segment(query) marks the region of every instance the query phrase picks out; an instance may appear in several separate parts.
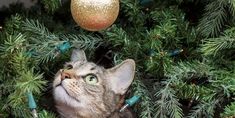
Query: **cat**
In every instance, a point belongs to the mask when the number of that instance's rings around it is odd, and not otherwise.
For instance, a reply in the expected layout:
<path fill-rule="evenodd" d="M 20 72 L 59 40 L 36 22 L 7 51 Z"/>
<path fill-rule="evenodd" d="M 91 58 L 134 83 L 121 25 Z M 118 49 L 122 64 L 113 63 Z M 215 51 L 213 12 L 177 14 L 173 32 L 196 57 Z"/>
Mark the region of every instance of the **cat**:
<path fill-rule="evenodd" d="M 131 84 L 134 78 L 135 68 L 135 63 L 133 59 L 128 59 L 119 64 L 112 68 L 106 69 L 95 64 L 87 61 L 86 56 L 83 50 L 74 49 L 71 57 L 71 61 L 65 65 L 68 69 L 62 69 L 58 71 L 53 82 L 53 93 L 56 105 L 57 110 L 62 118 L 134 118 L 131 112 L 127 109 L 123 112 L 119 112 L 120 106 L 123 102 L 123 96 L 126 92 Z"/>

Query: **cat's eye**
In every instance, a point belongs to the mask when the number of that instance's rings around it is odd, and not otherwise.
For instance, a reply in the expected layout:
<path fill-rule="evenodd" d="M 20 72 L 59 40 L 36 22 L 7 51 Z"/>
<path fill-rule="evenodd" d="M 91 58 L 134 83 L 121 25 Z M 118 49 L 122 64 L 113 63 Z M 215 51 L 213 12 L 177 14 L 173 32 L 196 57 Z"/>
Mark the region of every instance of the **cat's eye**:
<path fill-rule="evenodd" d="M 98 80 L 96 76 L 92 74 L 89 74 L 84 77 L 84 81 L 89 84 L 96 85 L 94 84 L 98 83 Z"/>

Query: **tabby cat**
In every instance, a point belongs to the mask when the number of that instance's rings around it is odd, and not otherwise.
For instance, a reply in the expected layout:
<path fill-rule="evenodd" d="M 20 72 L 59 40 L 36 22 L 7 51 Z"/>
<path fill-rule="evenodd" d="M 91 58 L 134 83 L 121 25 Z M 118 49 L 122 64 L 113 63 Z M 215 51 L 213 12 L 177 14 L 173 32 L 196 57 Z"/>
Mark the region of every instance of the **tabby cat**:
<path fill-rule="evenodd" d="M 122 112 L 118 112 L 123 101 L 122 97 L 126 92 L 133 80 L 135 71 L 135 63 L 132 59 L 128 59 L 124 61 L 120 64 L 110 69 L 106 69 L 86 60 L 85 52 L 77 49 L 72 52 L 71 61 L 65 65 L 68 69 L 62 69 L 56 74 L 55 79 L 53 83 L 53 90 L 56 107 L 58 112 L 62 118 L 135 118 L 130 111 L 126 110 Z"/>

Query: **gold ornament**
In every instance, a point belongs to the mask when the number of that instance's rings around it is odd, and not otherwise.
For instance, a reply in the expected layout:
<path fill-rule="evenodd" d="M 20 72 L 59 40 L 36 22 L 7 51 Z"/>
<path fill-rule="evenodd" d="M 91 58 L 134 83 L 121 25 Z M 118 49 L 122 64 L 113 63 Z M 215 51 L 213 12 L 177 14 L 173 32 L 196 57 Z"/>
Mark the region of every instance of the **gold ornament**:
<path fill-rule="evenodd" d="M 119 12 L 119 0 L 72 0 L 71 3 L 71 11 L 73 18 L 78 25 L 79 23 L 80 27 L 81 27 L 87 30 L 94 31 L 105 29 L 113 24 L 117 17 Z"/>

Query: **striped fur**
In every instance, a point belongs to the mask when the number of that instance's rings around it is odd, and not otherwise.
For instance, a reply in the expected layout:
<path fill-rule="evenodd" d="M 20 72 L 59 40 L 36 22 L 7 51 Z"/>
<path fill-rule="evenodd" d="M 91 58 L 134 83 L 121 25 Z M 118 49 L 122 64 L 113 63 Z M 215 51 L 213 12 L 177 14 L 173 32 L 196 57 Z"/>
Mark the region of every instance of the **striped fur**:
<path fill-rule="evenodd" d="M 54 97 L 56 104 L 57 109 L 62 118 L 133 118 L 132 114 L 127 110 L 122 113 L 117 112 L 117 106 L 120 101 L 120 93 L 117 93 L 113 88 L 110 79 L 113 79 L 112 74 L 113 74 L 112 70 L 108 69 L 104 69 L 103 67 L 100 67 L 93 63 L 85 61 L 79 61 L 74 61 L 68 64 L 73 66 L 73 68 L 68 70 L 61 70 L 56 74 L 55 79 L 53 83 L 54 93 Z M 97 76 L 98 80 L 97 84 L 93 85 L 85 83 L 82 77 L 86 75 L 91 73 Z M 70 79 L 61 80 L 61 76 L 63 72 L 69 73 L 71 77 Z M 127 60 L 125 63 L 129 63 Z M 133 61 L 128 60 L 132 63 Z M 132 71 L 134 72 L 134 67 Z M 131 83 L 133 78 L 131 78 Z M 127 84 L 128 86 L 131 84 Z"/>

